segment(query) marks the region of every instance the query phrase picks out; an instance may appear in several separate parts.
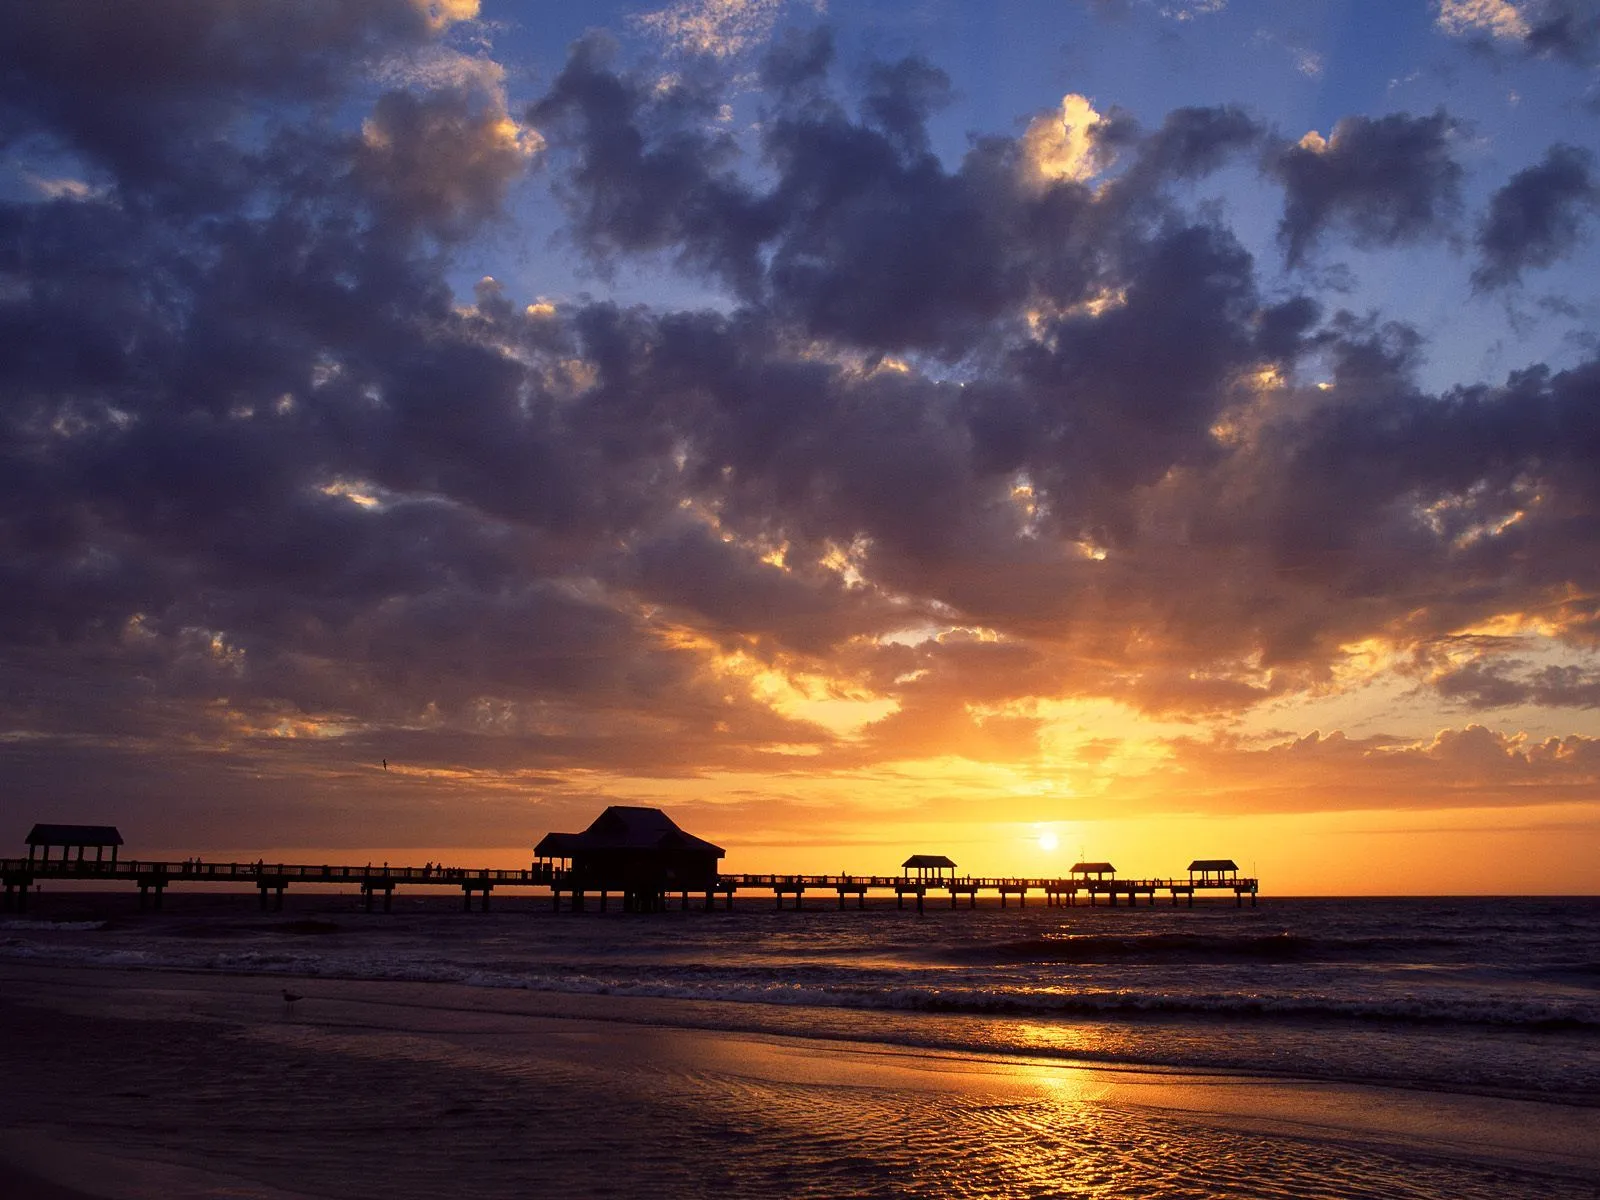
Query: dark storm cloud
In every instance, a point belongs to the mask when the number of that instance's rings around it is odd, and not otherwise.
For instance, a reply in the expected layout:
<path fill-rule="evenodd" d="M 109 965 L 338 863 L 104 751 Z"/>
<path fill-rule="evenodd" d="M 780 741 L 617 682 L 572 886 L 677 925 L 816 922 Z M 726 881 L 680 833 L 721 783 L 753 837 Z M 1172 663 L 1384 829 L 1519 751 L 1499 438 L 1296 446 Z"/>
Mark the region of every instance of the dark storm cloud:
<path fill-rule="evenodd" d="M 707 127 L 719 108 L 718 80 L 688 75 L 658 89 L 652 81 L 611 69 L 618 50 L 609 38 L 596 34 L 578 43 L 551 89 L 528 111 L 528 118 L 558 145 L 572 148 L 574 161 L 566 193 L 576 222 L 575 235 L 598 257 L 675 249 L 691 264 L 747 287 L 758 271 L 754 251 L 767 232 L 768 220 L 729 166 L 737 150 L 730 132 Z"/>
<path fill-rule="evenodd" d="M 1479 288 L 1491 288 L 1518 282 L 1525 269 L 1550 266 L 1580 243 L 1586 222 L 1600 205 L 1600 183 L 1595 179 L 1593 156 L 1581 148 L 1558 143 L 1548 149 L 1542 162 L 1520 171 L 1494 193 L 1476 239 L 1482 262 L 1472 275 Z"/>
<path fill-rule="evenodd" d="M 1136 128 L 1116 127 L 1109 134 L 1096 130 L 1097 136 L 1114 144 L 1126 140 L 1134 148 L 1137 157 L 1130 173 L 1162 179 L 1193 180 L 1214 172 L 1224 164 L 1228 157 L 1257 145 L 1266 131 L 1255 119 L 1237 105 L 1212 107 L 1184 107 L 1168 113 L 1159 127 L 1148 136 L 1141 136 Z"/>
<path fill-rule="evenodd" d="M 1497 23 L 1492 36 L 1474 22 L 1457 17 L 1446 25 L 1453 32 L 1464 34 L 1476 52 L 1494 56 L 1507 43 L 1520 55 L 1561 60 L 1578 67 L 1590 67 L 1600 60 L 1600 16 L 1592 0 L 1522 0 L 1515 7 L 1515 24 Z"/>
<path fill-rule="evenodd" d="M 1379 118 L 1349 117 L 1340 120 L 1325 143 L 1312 145 L 1305 141 L 1278 149 L 1268 156 L 1267 169 L 1285 188 L 1285 207 L 1279 230 L 1290 266 L 1301 265 L 1314 245 L 1332 228 L 1348 229 L 1359 246 L 1372 247 L 1390 246 L 1445 232 L 1458 207 L 1462 169 L 1451 152 L 1456 123 L 1442 110 L 1424 118 L 1397 113 Z"/>
<path fill-rule="evenodd" d="M 1149 207 L 1168 183 L 1204 176 L 1259 140 L 1262 130 L 1238 108 L 1180 109 L 1148 136 L 1126 119 L 1109 119 L 1096 135 L 1106 153 L 1128 152 L 1131 165 L 1100 203 L 1077 181 L 1033 177 L 1022 141 L 981 138 L 953 172 L 929 152 L 925 121 L 948 97 L 949 81 L 936 67 L 914 57 L 869 68 L 858 120 L 827 86 L 832 44 L 824 32 L 792 36 L 768 55 L 763 75 L 774 87 L 759 144 L 771 184 L 758 193 L 735 174 L 737 142 L 710 120 L 721 98 L 714 79 L 674 80 L 668 88 L 616 66 L 614 48 L 596 38 L 580 43 L 550 93 L 529 111 L 570 156 L 563 187 L 584 247 L 603 262 L 627 253 L 664 251 L 736 288 L 742 298 L 817 335 L 878 352 L 920 350 L 956 359 L 990 342 L 998 322 L 1014 320 L 1028 303 L 1060 308 L 1082 301 L 1107 284 L 1123 247 L 1121 223 L 1160 214 Z"/>
<path fill-rule="evenodd" d="M 445 242 L 463 237 L 499 211 L 508 186 L 525 168 L 525 153 L 509 129 L 505 110 L 481 90 L 457 87 L 435 90 L 423 96 L 397 90 L 381 96 L 364 128 L 363 144 L 355 163 L 356 179 L 375 196 L 379 218 L 413 223 Z"/>
<path fill-rule="evenodd" d="M 0 147 L 14 149 L 30 136 L 55 141 L 109 171 L 122 186 L 171 193 L 185 189 L 211 190 L 202 172 L 234 169 L 237 157 L 221 141 L 230 126 L 263 101 L 315 102 L 335 99 L 355 71 L 433 40 L 440 30 L 425 5 L 409 0 L 321 0 L 313 5 L 291 0 L 152 0 L 134 6 L 106 0 L 59 5 L 8 0 L 0 11 Z"/>
<path fill-rule="evenodd" d="M 1548 666 L 1534 670 L 1526 670 L 1526 664 L 1513 660 L 1501 663 L 1472 663 L 1434 677 L 1432 684 L 1442 696 L 1461 701 L 1477 710 L 1530 704 L 1549 707 L 1600 708 L 1600 680 L 1591 672 L 1577 666 Z"/>
<path fill-rule="evenodd" d="M 1600 58 L 1600 13 L 1596 13 L 1592 0 L 1545 0 L 1533 9 L 1524 44 L 1529 52 L 1536 55 L 1556 57 L 1578 66 L 1593 66 Z"/>

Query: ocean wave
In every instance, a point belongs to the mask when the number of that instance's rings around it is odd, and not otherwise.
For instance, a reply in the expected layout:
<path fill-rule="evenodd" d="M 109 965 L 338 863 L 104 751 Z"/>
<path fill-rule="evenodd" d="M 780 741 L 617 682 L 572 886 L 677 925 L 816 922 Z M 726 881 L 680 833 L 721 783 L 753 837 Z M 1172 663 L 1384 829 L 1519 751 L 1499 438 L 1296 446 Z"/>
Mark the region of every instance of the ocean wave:
<path fill-rule="evenodd" d="M 823 973 L 802 978 L 700 966 L 622 974 L 603 966 L 576 963 L 505 966 L 434 959 L 344 956 L 326 958 L 311 952 L 215 949 L 205 953 L 175 953 L 77 945 L 32 945 L 20 942 L 0 943 L 0 958 L 118 967 L 212 971 L 229 974 L 317 976 L 357 980 L 449 983 L 471 987 L 751 1004 L 1043 1018 L 1203 1018 L 1231 1020 L 1496 1026 L 1535 1030 L 1600 1030 L 1600 1004 L 1586 996 L 1512 995 L 1469 989 L 1441 989 L 1417 993 L 1243 990 L 1199 993 L 1155 988 L 988 987 L 867 981 Z"/>
<path fill-rule="evenodd" d="M 1283 932 L 1268 934 L 1131 933 L 1127 934 L 1049 934 L 974 947 L 955 947 L 945 954 L 949 961 L 1004 963 L 1097 963 L 1136 960 L 1169 963 L 1200 963 L 1247 960 L 1308 962 L 1319 961 L 1391 961 L 1419 956 L 1421 952 L 1460 947 L 1459 939 L 1432 937 L 1370 937 L 1348 938 L 1319 937 Z"/>

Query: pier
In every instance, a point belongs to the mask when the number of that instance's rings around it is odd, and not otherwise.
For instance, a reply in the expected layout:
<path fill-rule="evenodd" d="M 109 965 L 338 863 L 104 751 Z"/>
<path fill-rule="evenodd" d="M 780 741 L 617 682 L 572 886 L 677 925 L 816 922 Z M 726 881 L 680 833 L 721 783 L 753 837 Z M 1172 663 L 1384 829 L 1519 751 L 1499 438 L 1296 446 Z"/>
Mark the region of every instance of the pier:
<path fill-rule="evenodd" d="M 465 909 L 489 910 L 491 893 L 501 889 L 525 889 L 549 894 L 558 910 L 584 911 L 592 902 L 604 911 L 611 896 L 622 897 L 618 888 L 579 888 L 569 871 L 542 863 L 523 869 L 466 869 L 437 867 L 214 862 L 193 858 L 180 861 L 64 859 L 45 861 L 14 858 L 0 860 L 4 910 L 25 912 L 29 890 L 41 881 L 100 882 L 122 881 L 139 887 L 141 905 L 161 909 L 165 890 L 182 885 L 237 884 L 256 888 L 261 910 L 281 910 L 285 892 L 293 885 L 352 885 L 362 894 L 367 909 L 390 911 L 396 890 L 461 892 Z M 910 903 L 921 913 L 930 899 L 948 900 L 949 906 L 975 908 L 980 895 L 999 898 L 1001 907 L 1026 907 L 1029 898 L 1042 898 L 1047 906 L 1156 904 L 1158 896 L 1192 907 L 1197 893 L 1209 891 L 1233 895 L 1238 905 L 1256 905 L 1258 880 L 1246 877 L 1115 879 L 1028 877 L 948 876 L 936 883 L 902 875 L 748 874 L 721 874 L 710 887 L 666 890 L 651 907 L 663 908 L 670 897 L 687 909 L 694 900 L 710 910 L 719 896 L 730 909 L 736 893 L 772 896 L 777 908 L 803 909 L 807 895 L 837 897 L 840 909 L 852 898 L 863 909 L 868 895 L 893 896 L 902 910 Z"/>
<path fill-rule="evenodd" d="M 1241 876 L 1232 859 L 1194 860 L 1183 878 L 1118 878 L 1110 862 L 1079 862 L 1063 877 L 957 876 L 955 863 L 944 855 L 916 854 L 904 861 L 900 875 L 724 873 L 716 868 L 724 850 L 682 831 L 661 810 L 612 805 L 582 834 L 548 834 L 535 849 L 536 859 L 527 869 L 458 868 L 428 862 L 421 866 L 303 864 L 207 861 L 197 855 L 180 861 L 119 859 L 120 833 L 111 826 L 37 824 L 30 833 L 28 858 L 0 859 L 0 898 L 6 911 L 25 911 L 30 890 L 42 881 L 127 882 L 139 887 L 140 907 L 161 908 L 166 889 L 177 885 L 234 884 L 256 888 L 262 911 L 280 911 L 290 885 L 355 885 L 370 912 L 378 902 L 389 912 L 397 889 L 460 891 L 464 910 L 488 911 L 493 891 L 510 888 L 547 891 L 553 912 L 585 910 L 591 897 L 604 912 L 615 894 L 625 912 L 661 911 L 674 896 L 685 910 L 702 897 L 705 911 L 714 911 L 719 896 L 730 910 L 739 891 L 771 894 L 777 909 L 802 910 L 807 893 L 834 894 L 842 910 L 850 897 L 864 910 L 868 894 L 893 895 L 902 911 L 910 899 L 922 914 L 930 897 L 947 896 L 951 908 L 976 908 L 980 894 L 997 896 L 1000 908 L 1025 907 L 1030 896 L 1043 898 L 1046 906 L 1106 905 L 1155 905 L 1159 894 L 1193 908 L 1196 892 L 1232 893 L 1237 907 L 1257 903 L 1258 879 Z"/>

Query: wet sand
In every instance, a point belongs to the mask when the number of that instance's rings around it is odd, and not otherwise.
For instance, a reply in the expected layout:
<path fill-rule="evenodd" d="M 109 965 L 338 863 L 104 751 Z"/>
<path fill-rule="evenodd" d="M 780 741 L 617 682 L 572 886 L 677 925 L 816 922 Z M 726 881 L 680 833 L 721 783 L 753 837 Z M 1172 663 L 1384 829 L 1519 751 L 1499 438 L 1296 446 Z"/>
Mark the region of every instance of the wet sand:
<path fill-rule="evenodd" d="M 1076 1066 L 1059 1060 L 990 1058 L 877 1044 L 701 1028 L 707 1015 L 679 1002 L 489 990 L 451 985 L 67 968 L 0 963 L 0 1065 L 13 1088 L 0 1129 L 0 1196 L 185 1197 L 523 1196 L 534 1190 L 571 1195 L 703 1195 L 1586 1196 L 1600 1187 L 1600 1110 L 1551 1103 L 1274 1079 Z M 305 997 L 285 1003 L 284 986 Z"/>

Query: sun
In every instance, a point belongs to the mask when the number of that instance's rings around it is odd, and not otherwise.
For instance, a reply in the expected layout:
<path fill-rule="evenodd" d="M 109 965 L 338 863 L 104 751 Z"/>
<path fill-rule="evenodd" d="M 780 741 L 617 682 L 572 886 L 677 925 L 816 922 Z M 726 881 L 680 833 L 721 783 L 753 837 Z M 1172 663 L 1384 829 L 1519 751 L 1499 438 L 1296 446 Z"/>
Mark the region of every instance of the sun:
<path fill-rule="evenodd" d="M 1037 842 L 1039 849 L 1044 852 L 1048 853 L 1056 851 L 1059 845 L 1057 834 L 1052 830 L 1047 829 L 1040 832 Z"/>

